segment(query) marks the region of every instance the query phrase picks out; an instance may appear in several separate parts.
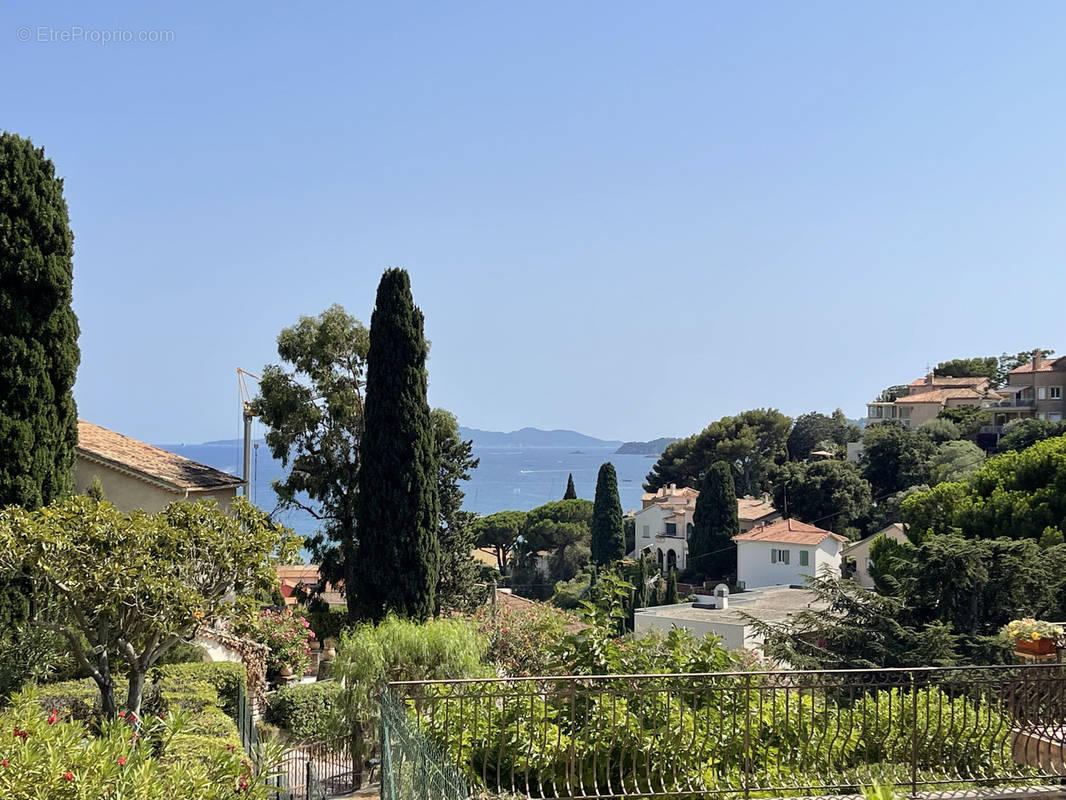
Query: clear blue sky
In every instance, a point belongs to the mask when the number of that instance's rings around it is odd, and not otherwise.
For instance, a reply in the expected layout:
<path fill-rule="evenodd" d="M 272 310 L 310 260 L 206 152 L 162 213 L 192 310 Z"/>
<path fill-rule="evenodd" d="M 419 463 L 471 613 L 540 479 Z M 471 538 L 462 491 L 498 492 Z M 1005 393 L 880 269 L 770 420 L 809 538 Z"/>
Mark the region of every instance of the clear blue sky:
<path fill-rule="evenodd" d="M 941 359 L 1045 346 L 1066 352 L 1063 293 L 1066 284 L 1066 3 L 543 2 L 524 3 L 5 3 L 0 13 L 0 126 L 43 144 L 64 178 L 75 236 L 75 303 L 82 330 L 77 399 L 82 417 L 149 441 L 189 442 L 237 435 L 236 366 L 256 370 L 272 359 L 278 330 L 337 301 L 368 324 L 376 285 L 386 265 L 406 266 L 432 342 L 429 398 L 475 428 L 566 427 L 602 437 L 627 439 L 689 434 L 725 414 L 768 405 L 792 414 L 840 407 L 855 417 L 884 385 L 910 380 Z M 79 28 L 85 31 L 173 31 L 164 43 L 38 42 Z"/>

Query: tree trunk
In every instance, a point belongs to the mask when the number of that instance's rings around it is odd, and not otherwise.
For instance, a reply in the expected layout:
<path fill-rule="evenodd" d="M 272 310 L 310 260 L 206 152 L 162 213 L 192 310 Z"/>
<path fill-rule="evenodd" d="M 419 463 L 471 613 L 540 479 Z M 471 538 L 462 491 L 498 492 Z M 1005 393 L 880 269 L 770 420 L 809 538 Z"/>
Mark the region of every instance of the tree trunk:
<path fill-rule="evenodd" d="M 101 708 L 104 719 L 109 720 L 114 720 L 117 715 L 117 709 L 115 701 L 114 682 L 106 668 L 97 675 L 92 676 L 100 691 L 101 699 Z"/>
<path fill-rule="evenodd" d="M 127 710 L 136 714 L 138 719 L 141 715 L 141 705 L 145 680 L 145 671 L 131 668 L 129 676 L 129 685 L 127 699 Z"/>

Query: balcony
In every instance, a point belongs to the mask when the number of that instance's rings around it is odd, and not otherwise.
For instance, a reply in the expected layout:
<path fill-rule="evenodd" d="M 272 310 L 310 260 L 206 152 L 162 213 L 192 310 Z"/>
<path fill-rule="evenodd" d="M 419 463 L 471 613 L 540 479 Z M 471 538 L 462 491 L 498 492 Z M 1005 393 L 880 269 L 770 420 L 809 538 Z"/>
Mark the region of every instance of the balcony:
<path fill-rule="evenodd" d="M 1027 410 L 1033 410 L 1036 406 L 1035 400 L 1031 399 L 1009 399 L 990 404 L 985 408 L 994 409 L 1000 409 L 1011 408 Z"/>

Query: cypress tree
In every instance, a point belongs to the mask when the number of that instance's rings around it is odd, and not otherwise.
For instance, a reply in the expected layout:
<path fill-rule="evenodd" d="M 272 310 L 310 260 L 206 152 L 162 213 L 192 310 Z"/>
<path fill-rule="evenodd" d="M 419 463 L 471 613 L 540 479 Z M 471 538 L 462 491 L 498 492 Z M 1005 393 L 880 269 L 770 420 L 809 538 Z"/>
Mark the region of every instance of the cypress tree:
<path fill-rule="evenodd" d="M 426 357 L 428 351 L 423 331 L 423 314 L 413 303 L 407 271 L 389 268 L 380 281 L 370 327 L 364 423 L 359 480 L 359 541 L 355 568 L 356 588 L 366 613 L 376 621 L 390 611 L 419 620 L 433 616 L 439 567 L 438 520 L 438 471 L 427 391 Z"/>
<path fill-rule="evenodd" d="M 697 575 L 719 578 L 736 571 L 736 547 L 732 539 L 739 531 L 735 486 L 730 465 L 724 462 L 714 462 L 702 478 L 693 518 L 693 530 L 688 543 L 690 570 Z"/>
<path fill-rule="evenodd" d="M 77 438 L 77 413 L 72 391 L 80 358 L 77 320 L 71 306 L 73 241 L 61 178 L 56 177 L 53 163 L 28 140 L 7 132 L 0 134 L 0 388 L 0 506 L 15 504 L 33 509 L 72 492 Z"/>
<path fill-rule="evenodd" d="M 677 569 L 671 569 L 668 576 L 664 604 L 669 605 L 678 603 L 679 599 L 677 583 Z"/>
<path fill-rule="evenodd" d="M 567 500 L 578 499 L 573 479 L 572 473 L 570 473 L 568 477 L 568 482 L 566 490 L 562 499 Z"/>
<path fill-rule="evenodd" d="M 597 565 L 606 565 L 626 555 L 621 505 L 618 492 L 616 471 L 612 463 L 608 462 L 602 465 L 599 471 L 595 493 L 592 518 L 590 522 L 591 554 L 593 563 Z"/>

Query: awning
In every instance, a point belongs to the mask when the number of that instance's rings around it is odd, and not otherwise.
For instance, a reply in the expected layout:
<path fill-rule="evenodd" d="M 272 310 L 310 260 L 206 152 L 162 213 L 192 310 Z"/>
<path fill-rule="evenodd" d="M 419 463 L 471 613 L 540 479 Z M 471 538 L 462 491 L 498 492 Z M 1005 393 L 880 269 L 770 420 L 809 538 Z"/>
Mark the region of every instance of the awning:
<path fill-rule="evenodd" d="M 1032 386 L 1015 386 L 1007 385 L 994 390 L 998 393 L 1009 393 L 1016 394 L 1027 389 L 1032 389 Z"/>

